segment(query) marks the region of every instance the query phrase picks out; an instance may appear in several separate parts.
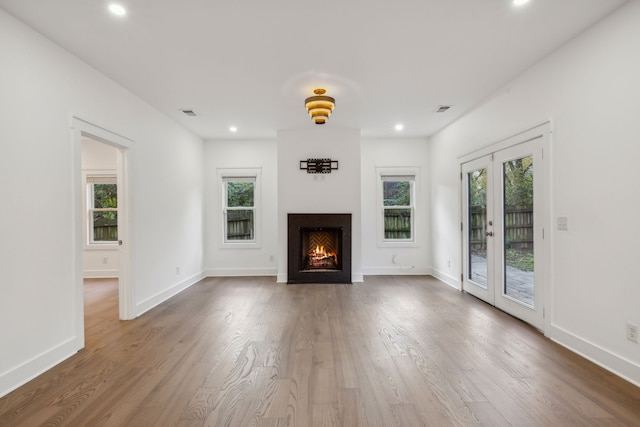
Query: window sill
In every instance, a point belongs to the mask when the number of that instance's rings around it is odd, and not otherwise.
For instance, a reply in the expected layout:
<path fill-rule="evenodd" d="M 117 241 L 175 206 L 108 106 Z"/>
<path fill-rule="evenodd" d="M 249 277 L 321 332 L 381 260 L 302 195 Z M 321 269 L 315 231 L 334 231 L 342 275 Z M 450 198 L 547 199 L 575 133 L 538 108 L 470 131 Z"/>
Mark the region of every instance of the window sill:
<path fill-rule="evenodd" d="M 384 248 L 389 248 L 410 247 L 418 247 L 420 246 L 417 242 L 413 240 L 409 241 L 402 241 L 398 240 L 400 241 L 378 241 L 377 243 L 377 247 Z"/>
<path fill-rule="evenodd" d="M 220 248 L 225 249 L 257 249 L 261 248 L 261 244 L 258 242 L 224 242 L 220 244 Z"/>
<path fill-rule="evenodd" d="M 109 250 L 118 250 L 118 246 L 119 246 L 117 242 L 113 242 L 115 243 L 99 243 L 85 244 L 84 249 L 87 250 L 102 250 L 100 251 Z"/>

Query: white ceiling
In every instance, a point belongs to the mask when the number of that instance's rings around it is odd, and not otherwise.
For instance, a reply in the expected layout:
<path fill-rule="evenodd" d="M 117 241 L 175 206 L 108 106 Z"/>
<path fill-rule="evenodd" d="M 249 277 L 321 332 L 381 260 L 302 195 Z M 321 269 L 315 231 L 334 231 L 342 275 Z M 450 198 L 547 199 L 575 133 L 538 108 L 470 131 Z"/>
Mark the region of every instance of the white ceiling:
<path fill-rule="evenodd" d="M 336 100 L 336 109 L 326 126 L 357 128 L 367 137 L 404 136 L 428 136 L 443 128 L 552 51 L 621 5 L 627 0 L 533 0 L 522 8 L 513 7 L 510 0 L 323 0 L 117 0 L 129 10 L 127 16 L 118 18 L 107 12 L 108 0 L 0 0 L 0 6 L 203 138 L 272 138 L 279 129 L 314 127 L 302 105 L 315 87 L 324 87 Z M 441 104 L 454 105 L 448 112 L 436 114 L 434 110 Z M 183 108 L 193 109 L 200 115 L 189 118 L 179 111 Z M 396 122 L 405 124 L 401 134 L 393 129 Z M 239 127 L 235 135 L 228 132 L 231 125 Z"/>

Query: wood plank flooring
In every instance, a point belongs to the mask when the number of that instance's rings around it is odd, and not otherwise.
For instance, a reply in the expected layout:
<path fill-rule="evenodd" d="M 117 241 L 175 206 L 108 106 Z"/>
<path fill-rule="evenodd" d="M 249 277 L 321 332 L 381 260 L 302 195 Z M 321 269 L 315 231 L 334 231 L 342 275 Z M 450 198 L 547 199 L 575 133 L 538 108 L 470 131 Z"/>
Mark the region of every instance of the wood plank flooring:
<path fill-rule="evenodd" d="M 355 285 L 277 285 L 273 278 L 212 278 L 204 280 L 132 322 L 117 321 L 117 284 L 113 281 L 97 280 L 86 283 L 86 349 L 0 400 L 0 426 L 14 426 L 474 426 L 640 426 L 640 389 L 553 343 L 528 326 L 470 296 L 456 291 L 429 277 L 372 276 Z"/>

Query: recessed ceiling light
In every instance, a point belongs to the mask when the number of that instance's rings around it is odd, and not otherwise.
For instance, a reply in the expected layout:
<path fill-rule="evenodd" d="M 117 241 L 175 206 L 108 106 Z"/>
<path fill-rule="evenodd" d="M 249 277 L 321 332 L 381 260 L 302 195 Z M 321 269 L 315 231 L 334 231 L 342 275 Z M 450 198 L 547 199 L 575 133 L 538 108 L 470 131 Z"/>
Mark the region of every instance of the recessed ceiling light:
<path fill-rule="evenodd" d="M 513 0 L 513 5 L 516 6 L 522 6 L 528 3 L 531 0 Z"/>
<path fill-rule="evenodd" d="M 114 3 L 113 3 L 109 5 L 109 11 L 113 14 L 118 16 L 122 16 L 126 15 L 127 11 L 126 10 L 122 5 Z"/>
<path fill-rule="evenodd" d="M 396 131 L 402 131 L 404 127 L 403 124 L 396 124 L 394 128 L 395 128 Z"/>
<path fill-rule="evenodd" d="M 230 126 L 229 129 L 229 131 L 234 133 L 238 131 L 238 128 L 235 126 Z"/>

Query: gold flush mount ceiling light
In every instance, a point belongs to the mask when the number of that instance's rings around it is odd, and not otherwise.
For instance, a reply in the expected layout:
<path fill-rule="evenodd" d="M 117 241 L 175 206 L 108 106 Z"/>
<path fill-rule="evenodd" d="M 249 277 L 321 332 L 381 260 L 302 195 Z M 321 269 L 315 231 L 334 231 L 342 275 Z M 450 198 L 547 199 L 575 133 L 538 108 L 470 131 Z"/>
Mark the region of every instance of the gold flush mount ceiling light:
<path fill-rule="evenodd" d="M 314 90 L 314 96 L 308 97 L 305 101 L 305 106 L 313 122 L 318 125 L 325 124 L 332 112 L 335 106 L 335 99 L 329 96 L 324 95 L 327 90 L 320 88 Z"/>

